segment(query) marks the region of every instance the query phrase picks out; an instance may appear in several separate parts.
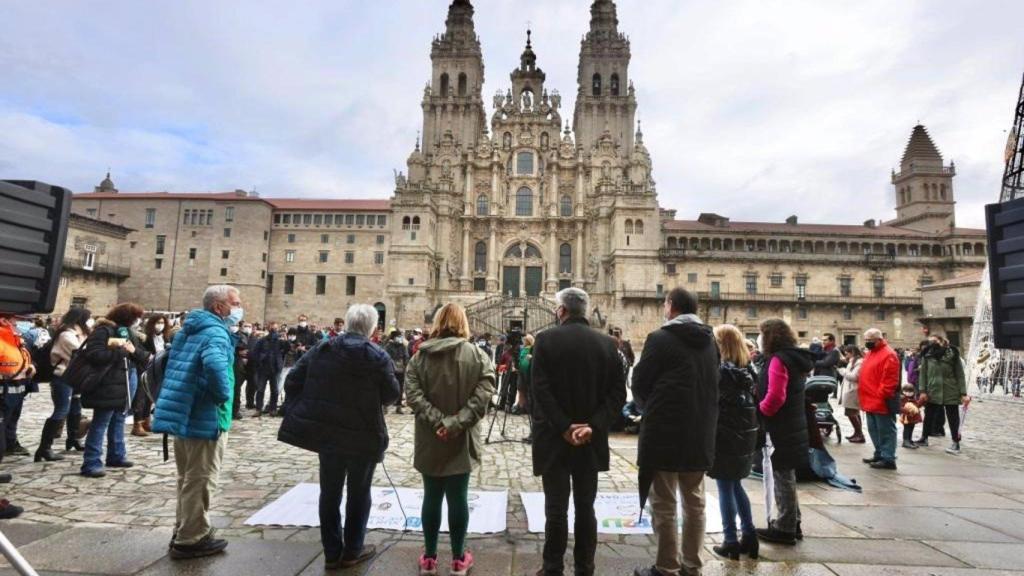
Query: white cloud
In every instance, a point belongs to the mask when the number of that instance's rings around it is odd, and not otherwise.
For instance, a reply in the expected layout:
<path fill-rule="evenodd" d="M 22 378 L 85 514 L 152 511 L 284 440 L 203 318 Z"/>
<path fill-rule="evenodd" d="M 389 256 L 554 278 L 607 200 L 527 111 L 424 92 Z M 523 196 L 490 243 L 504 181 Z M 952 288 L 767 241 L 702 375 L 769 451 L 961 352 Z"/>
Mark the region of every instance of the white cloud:
<path fill-rule="evenodd" d="M 7 3 L 0 25 L 0 166 L 4 177 L 37 178 L 89 191 L 109 165 L 120 188 L 128 190 L 224 190 L 254 187 L 269 195 L 388 197 L 392 168 L 402 168 L 421 122 L 419 103 L 429 72 L 430 39 L 443 29 L 448 0 L 265 2 L 234 1 L 161 3 L 110 0 L 86 3 Z M 889 170 L 897 165 L 913 124 L 924 122 L 947 159 L 956 159 L 960 224 L 981 226 L 981 205 L 997 198 L 1003 146 L 1024 61 L 1024 39 L 1015 26 L 1024 14 L 1024 4 L 1007 0 L 968 3 L 955 0 L 837 3 L 808 0 L 715 2 L 668 0 L 618 0 L 621 28 L 632 39 L 632 78 L 637 87 L 646 140 L 654 159 L 661 203 L 689 218 L 707 210 L 743 219 L 781 220 L 794 212 L 804 221 L 848 223 L 893 216 Z M 485 99 L 509 82 L 531 21 L 539 64 L 548 74 L 548 87 L 561 90 L 569 117 L 574 101 L 579 40 L 589 24 L 587 0 L 553 0 L 529 4 L 508 0 L 477 0 L 476 22 L 486 57 Z"/>

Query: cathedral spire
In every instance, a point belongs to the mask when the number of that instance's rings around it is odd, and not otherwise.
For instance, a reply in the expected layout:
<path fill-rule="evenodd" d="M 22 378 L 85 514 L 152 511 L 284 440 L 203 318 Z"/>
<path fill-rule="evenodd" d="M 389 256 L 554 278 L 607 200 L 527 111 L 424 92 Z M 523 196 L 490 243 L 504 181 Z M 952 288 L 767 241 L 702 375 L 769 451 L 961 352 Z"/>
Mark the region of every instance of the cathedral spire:
<path fill-rule="evenodd" d="M 532 32 L 529 28 L 527 31 L 527 40 L 525 49 L 521 56 L 521 70 L 526 71 L 535 69 L 536 65 L 537 57 L 532 48 Z"/>
<path fill-rule="evenodd" d="M 476 37 L 473 17 L 474 15 L 474 9 L 469 0 L 454 0 L 449 8 L 446 24 L 445 38 L 450 41 L 473 41 Z"/>
<path fill-rule="evenodd" d="M 617 9 L 613 0 L 594 0 L 590 10 L 591 14 L 590 35 L 607 36 L 618 34 L 618 26 Z"/>

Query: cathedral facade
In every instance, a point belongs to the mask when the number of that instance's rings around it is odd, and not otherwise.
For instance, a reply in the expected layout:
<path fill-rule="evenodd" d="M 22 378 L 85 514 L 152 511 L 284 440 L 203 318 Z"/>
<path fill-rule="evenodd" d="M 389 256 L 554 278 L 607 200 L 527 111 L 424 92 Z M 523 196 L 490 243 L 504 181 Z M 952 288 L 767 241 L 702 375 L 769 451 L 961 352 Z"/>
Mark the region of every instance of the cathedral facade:
<path fill-rule="evenodd" d="M 389 200 L 328 200 L 264 198 L 244 193 L 120 193 L 108 177 L 93 193 L 75 195 L 75 213 L 129 228 L 130 275 L 121 280 L 121 299 L 137 301 L 150 310 L 178 311 L 194 306 L 207 284 L 226 282 L 242 287 L 251 320 L 292 320 L 300 313 L 326 324 L 356 301 L 377 305 L 387 327 L 409 328 L 426 324 L 438 307 L 451 300 L 467 306 L 478 332 L 502 332 L 515 325 L 531 331 L 551 324 L 554 293 L 569 286 L 579 287 L 592 294 L 594 325 L 619 328 L 636 341 L 660 324 L 664 294 L 680 285 L 700 295 L 702 315 L 711 323 L 731 322 L 753 336 L 761 319 L 779 315 L 792 323 L 802 340 L 830 332 L 851 343 L 868 327 L 878 327 L 900 346 L 917 343 L 925 327 L 921 288 L 976 272 L 985 265 L 985 231 L 955 226 L 954 164 L 947 164 L 923 125 L 914 128 L 897 170 L 890 175 L 896 218 L 890 221 L 855 224 L 804 224 L 795 215 L 782 222 L 735 222 L 723 215 L 702 214 L 695 220 L 678 220 L 675 211 L 659 205 L 650 159 L 636 115 L 638 104 L 630 68 L 630 42 L 620 30 L 614 1 L 594 0 L 580 49 L 575 106 L 569 119 L 557 88 L 548 86 L 528 31 L 521 59 L 504 88 L 488 99 L 482 93 L 485 67 L 470 0 L 453 0 L 443 30 L 431 43 L 431 74 L 423 93 L 421 136 L 402 171 L 396 171 L 393 197 Z"/>

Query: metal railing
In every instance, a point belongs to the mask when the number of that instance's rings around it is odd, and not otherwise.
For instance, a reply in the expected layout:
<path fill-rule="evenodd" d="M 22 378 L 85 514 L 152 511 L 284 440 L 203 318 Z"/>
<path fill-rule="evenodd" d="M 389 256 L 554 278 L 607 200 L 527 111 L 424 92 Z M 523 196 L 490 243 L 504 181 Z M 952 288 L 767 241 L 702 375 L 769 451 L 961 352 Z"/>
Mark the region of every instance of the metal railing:
<path fill-rule="evenodd" d="M 931 310 L 926 310 L 924 314 L 919 318 L 923 319 L 936 319 L 975 318 L 976 309 L 973 305 L 969 307 L 958 307 L 950 309 L 946 308 Z"/>
<path fill-rule="evenodd" d="M 699 292 L 698 297 L 701 302 L 740 303 L 769 303 L 820 304 L 847 305 L 906 306 L 920 307 L 923 303 L 921 297 L 899 297 L 860 295 L 811 295 L 799 296 L 793 293 L 724 293 Z M 661 300 L 665 298 L 665 293 L 654 290 L 625 290 L 620 292 L 623 299 L 654 299 Z"/>
<path fill-rule="evenodd" d="M 89 267 L 83 259 L 65 258 L 63 261 L 64 268 L 89 272 L 100 275 L 108 275 L 123 278 L 130 276 L 131 272 L 130 266 L 115 265 L 107 263 L 95 263 Z"/>
<path fill-rule="evenodd" d="M 17 572 L 20 576 L 40 576 L 32 567 L 18 551 L 16 547 L 12 544 L 4 534 L 0 530 L 0 551 L 10 564 Z"/>

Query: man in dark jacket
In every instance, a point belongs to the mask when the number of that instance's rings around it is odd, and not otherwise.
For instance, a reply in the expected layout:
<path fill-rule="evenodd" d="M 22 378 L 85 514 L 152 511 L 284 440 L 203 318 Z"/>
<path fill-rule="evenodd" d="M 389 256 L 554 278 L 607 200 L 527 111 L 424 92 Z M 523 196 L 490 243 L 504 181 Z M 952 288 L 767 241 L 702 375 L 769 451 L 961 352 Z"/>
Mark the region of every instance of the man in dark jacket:
<path fill-rule="evenodd" d="M 828 376 L 838 381 L 838 367 L 840 360 L 840 355 L 836 345 L 836 338 L 834 334 L 829 333 L 825 333 L 821 356 L 814 362 L 814 376 Z"/>
<path fill-rule="evenodd" d="M 303 354 L 314 346 L 319 340 L 317 332 L 310 327 L 308 323 L 308 317 L 301 314 L 298 318 L 298 324 L 295 330 L 296 339 L 294 344 L 296 359 L 300 358 Z"/>
<path fill-rule="evenodd" d="M 641 496 L 651 489 L 652 525 L 658 540 L 658 551 L 655 566 L 634 571 L 637 576 L 656 576 L 674 574 L 699 574 L 702 564 L 700 554 L 705 532 L 705 502 L 704 475 L 714 462 L 716 429 L 718 413 L 719 354 L 712 329 L 697 318 L 697 299 L 685 289 L 677 288 L 669 293 L 664 302 L 666 325 L 648 335 L 639 363 L 634 368 L 632 386 L 634 398 L 644 414 L 640 430 L 638 456 Z M 683 501 L 683 537 L 681 562 L 677 518 L 677 494 L 681 492 Z"/>
<path fill-rule="evenodd" d="M 248 373 L 247 367 L 252 327 L 251 323 L 245 323 L 238 332 L 234 333 L 235 343 L 235 360 L 233 368 L 234 378 L 234 393 L 232 411 L 232 416 L 234 420 L 238 420 L 242 419 L 241 412 L 241 398 L 242 386 L 246 382 Z"/>
<path fill-rule="evenodd" d="M 243 329 L 248 338 L 246 356 L 246 380 L 245 395 L 246 409 L 251 410 L 256 408 L 255 399 L 258 384 L 257 381 L 258 378 L 257 369 L 259 362 L 257 347 L 261 339 L 256 333 L 257 328 L 253 325 L 247 323 Z"/>
<path fill-rule="evenodd" d="M 257 362 L 257 371 L 255 401 L 255 409 L 263 414 L 273 414 L 278 409 L 278 393 L 277 386 L 284 363 L 284 356 L 289 347 L 288 341 L 281 338 L 276 321 L 270 324 L 268 335 L 258 341 L 255 351 L 255 358 Z M 264 406 L 264 400 L 268 384 L 270 388 L 270 405 Z"/>
<path fill-rule="evenodd" d="M 389 441 L 383 407 L 394 403 L 399 396 L 399 385 L 394 373 L 392 360 L 386 352 L 369 340 L 377 325 L 378 313 L 372 306 L 361 304 L 350 307 L 346 319 L 347 333 L 321 343 L 300 358 L 286 379 L 285 416 L 278 435 L 280 441 L 319 454 L 321 490 L 319 512 L 326 568 L 347 568 L 372 558 L 376 551 L 374 546 L 363 546 L 371 504 L 371 486 L 376 464 L 381 462 Z M 344 532 L 341 528 L 340 506 L 346 479 L 348 488 Z"/>
<path fill-rule="evenodd" d="M 609 470 L 608 431 L 613 420 L 625 401 L 624 375 L 615 341 L 590 327 L 586 318 L 589 296 L 581 289 L 569 288 L 556 294 L 556 317 L 561 325 L 537 334 L 533 354 L 532 376 L 534 436 L 532 453 L 534 474 L 542 477 L 545 500 L 546 524 L 542 576 L 562 575 L 568 528 L 567 514 L 570 488 L 575 506 L 575 574 L 593 576 L 597 536 L 594 506 L 597 490 L 598 472 Z"/>

